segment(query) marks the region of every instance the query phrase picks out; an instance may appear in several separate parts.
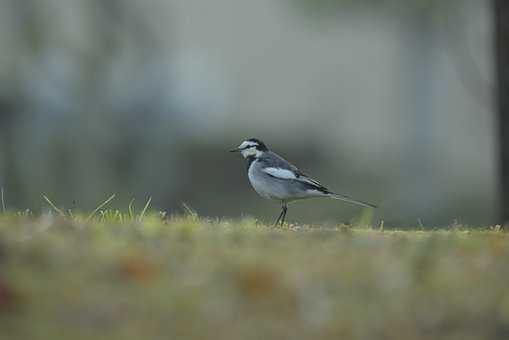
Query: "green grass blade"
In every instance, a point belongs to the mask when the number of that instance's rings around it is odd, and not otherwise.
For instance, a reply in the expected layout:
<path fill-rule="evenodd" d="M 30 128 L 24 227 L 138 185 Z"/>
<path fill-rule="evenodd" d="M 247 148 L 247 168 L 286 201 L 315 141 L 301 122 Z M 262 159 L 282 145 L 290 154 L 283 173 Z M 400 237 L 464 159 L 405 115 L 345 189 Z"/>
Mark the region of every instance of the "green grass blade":
<path fill-rule="evenodd" d="M 134 203 L 135 199 L 133 198 L 130 202 L 128 207 L 128 211 L 129 217 L 132 221 L 133 220 L 135 216 L 134 205 Z"/>
<path fill-rule="evenodd" d="M 138 218 L 138 220 L 140 223 L 143 219 L 147 210 L 150 205 L 152 198 L 153 197 L 149 197 L 149 198 L 146 203 Z"/>
<path fill-rule="evenodd" d="M 42 194 L 42 196 L 51 207 L 59 214 L 63 217 L 66 217 L 65 213 L 60 209 L 44 194 Z"/>
<path fill-rule="evenodd" d="M 198 213 L 190 207 L 187 203 L 183 202 L 182 201 L 182 206 L 188 215 L 189 216 L 194 218 L 198 216 Z"/>
<path fill-rule="evenodd" d="M 88 221 L 93 217 L 94 217 L 96 213 L 114 199 L 116 195 L 114 194 L 112 194 L 109 198 L 102 203 L 94 209 L 90 215 L 86 218 L 86 221 Z"/>

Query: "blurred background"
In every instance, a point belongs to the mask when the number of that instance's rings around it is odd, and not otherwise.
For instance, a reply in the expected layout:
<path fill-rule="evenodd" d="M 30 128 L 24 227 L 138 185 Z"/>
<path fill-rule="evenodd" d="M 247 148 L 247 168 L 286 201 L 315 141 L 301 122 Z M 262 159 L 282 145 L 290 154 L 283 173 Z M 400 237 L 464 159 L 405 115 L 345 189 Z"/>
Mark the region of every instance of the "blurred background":
<path fill-rule="evenodd" d="M 154 208 L 174 213 L 181 212 L 183 201 L 203 216 L 236 218 L 250 215 L 270 222 L 279 214 L 279 204 L 260 199 L 249 185 L 243 159 L 227 152 L 246 138 L 256 137 L 335 191 L 379 205 L 372 222 L 396 226 L 435 226 L 462 223 L 471 225 L 496 223 L 498 210 L 497 125 L 492 101 L 494 82 L 493 13 L 491 1 L 471 0 L 432 1 L 236 0 L 105 0 L 0 0 L 0 181 L 8 208 L 39 211 L 47 207 L 40 194 L 45 193 L 61 208 L 91 210 L 114 192 L 117 196 L 112 205 L 125 210 L 132 198 L 141 207 L 150 195 Z M 363 212 L 357 207 L 334 201 L 316 199 L 291 205 L 287 219 L 306 223 L 354 222 Z"/>

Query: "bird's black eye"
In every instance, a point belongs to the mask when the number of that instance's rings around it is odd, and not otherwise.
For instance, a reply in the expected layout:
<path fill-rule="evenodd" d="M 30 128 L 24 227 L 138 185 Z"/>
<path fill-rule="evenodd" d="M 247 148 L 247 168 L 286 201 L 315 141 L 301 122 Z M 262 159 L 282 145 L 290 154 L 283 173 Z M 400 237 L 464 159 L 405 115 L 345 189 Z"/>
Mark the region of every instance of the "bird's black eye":
<path fill-rule="evenodd" d="M 244 147 L 239 149 L 241 151 L 251 148 L 259 146 L 257 145 L 248 145 Z"/>

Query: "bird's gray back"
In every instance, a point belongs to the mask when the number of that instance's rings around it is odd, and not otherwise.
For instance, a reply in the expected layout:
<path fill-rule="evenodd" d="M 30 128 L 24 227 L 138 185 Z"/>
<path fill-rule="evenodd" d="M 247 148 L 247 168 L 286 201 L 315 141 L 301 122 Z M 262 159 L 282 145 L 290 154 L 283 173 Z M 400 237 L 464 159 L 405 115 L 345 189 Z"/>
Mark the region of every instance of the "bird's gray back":
<path fill-rule="evenodd" d="M 259 159 L 260 163 L 265 167 L 271 167 L 283 169 L 288 170 L 290 170 L 297 173 L 300 173 L 299 169 L 294 165 L 289 162 L 277 154 L 271 151 L 268 151 L 263 154 Z"/>

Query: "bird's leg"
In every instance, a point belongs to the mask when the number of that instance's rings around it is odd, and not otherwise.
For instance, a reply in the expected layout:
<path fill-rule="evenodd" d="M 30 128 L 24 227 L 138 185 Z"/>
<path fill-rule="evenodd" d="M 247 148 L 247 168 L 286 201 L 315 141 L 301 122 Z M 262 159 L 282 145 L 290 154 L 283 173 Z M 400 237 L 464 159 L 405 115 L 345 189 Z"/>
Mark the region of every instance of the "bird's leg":
<path fill-rule="evenodd" d="M 283 207 L 281 211 L 281 212 L 278 217 L 275 223 L 274 222 L 274 226 L 277 226 L 279 223 L 282 217 L 285 210 L 284 209 Z"/>
<path fill-rule="evenodd" d="M 282 216 L 280 225 L 283 226 L 284 224 L 287 211 L 287 206 L 286 202 L 283 201 L 282 204 Z"/>

